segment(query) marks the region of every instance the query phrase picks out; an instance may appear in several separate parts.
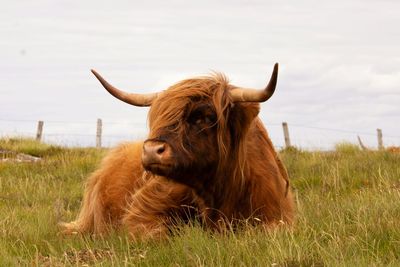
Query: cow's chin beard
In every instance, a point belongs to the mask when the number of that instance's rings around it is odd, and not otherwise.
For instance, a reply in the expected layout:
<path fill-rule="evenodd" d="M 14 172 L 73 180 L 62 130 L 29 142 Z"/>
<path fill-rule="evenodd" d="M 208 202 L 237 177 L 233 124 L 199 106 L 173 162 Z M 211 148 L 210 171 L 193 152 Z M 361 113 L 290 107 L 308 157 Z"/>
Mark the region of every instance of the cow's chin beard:
<path fill-rule="evenodd" d="M 168 179 L 169 180 L 180 183 L 187 184 L 187 180 L 183 178 L 187 176 L 188 175 L 185 175 L 175 169 L 172 165 L 156 164 L 152 164 L 144 166 L 145 170 L 155 175 L 162 176 Z"/>
<path fill-rule="evenodd" d="M 169 180 L 187 185 L 191 185 L 189 177 L 193 176 L 193 171 L 186 170 L 179 168 L 173 165 L 157 163 L 153 163 L 151 164 L 147 164 L 142 166 L 146 169 L 145 170 L 155 175 L 162 176 L 168 179 Z"/>
<path fill-rule="evenodd" d="M 145 170 L 150 172 L 153 174 L 161 176 L 165 176 L 165 177 L 169 178 L 169 177 L 173 171 L 173 166 L 168 164 L 154 163 L 150 163 L 152 164 L 147 164 L 142 166 L 146 169 Z"/>
<path fill-rule="evenodd" d="M 208 166 L 201 169 L 209 170 L 206 172 L 202 172 L 197 168 L 193 166 L 187 166 L 183 167 L 171 164 L 152 163 L 150 164 L 143 164 L 144 169 L 154 175 L 162 176 L 171 181 L 186 185 L 196 190 L 204 187 L 203 183 L 211 184 L 210 182 L 210 178 L 214 177 L 216 167 L 211 165 Z M 198 176 L 199 173 L 202 173 L 202 175 Z"/>

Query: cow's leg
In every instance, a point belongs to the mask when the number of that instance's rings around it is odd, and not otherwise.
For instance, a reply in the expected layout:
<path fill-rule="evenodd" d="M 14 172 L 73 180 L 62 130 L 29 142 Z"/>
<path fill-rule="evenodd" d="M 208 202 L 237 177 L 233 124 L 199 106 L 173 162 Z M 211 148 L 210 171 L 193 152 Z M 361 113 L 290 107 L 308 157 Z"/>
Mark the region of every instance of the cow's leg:
<path fill-rule="evenodd" d="M 127 212 L 122 219 L 123 224 L 127 229 L 129 233 L 134 240 L 138 239 L 142 240 L 151 239 L 161 239 L 165 238 L 169 231 L 170 227 L 173 227 L 177 222 L 182 221 L 186 222 L 188 219 L 192 219 L 197 213 L 198 208 L 196 196 L 190 188 L 184 185 L 169 181 L 162 177 L 155 177 L 150 180 L 139 190 L 133 195 Z"/>
<path fill-rule="evenodd" d="M 85 189 L 83 200 L 79 214 L 76 220 L 69 223 L 60 223 L 60 225 L 64 234 L 85 233 L 93 233 L 97 234 L 104 233 L 107 229 L 107 222 L 111 223 L 112 219 L 106 213 L 105 207 L 103 202 L 104 198 L 101 188 L 102 181 L 101 180 L 101 174 L 97 172 L 93 174 L 88 180 Z"/>

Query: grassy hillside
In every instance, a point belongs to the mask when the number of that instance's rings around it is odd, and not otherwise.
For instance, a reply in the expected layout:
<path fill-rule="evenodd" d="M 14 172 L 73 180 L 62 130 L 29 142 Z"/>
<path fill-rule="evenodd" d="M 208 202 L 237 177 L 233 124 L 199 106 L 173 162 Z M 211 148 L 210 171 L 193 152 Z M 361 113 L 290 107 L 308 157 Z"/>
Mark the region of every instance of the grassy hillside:
<path fill-rule="evenodd" d="M 282 151 L 281 155 L 289 171 L 298 206 L 297 222 L 294 228 L 267 232 L 252 228 L 224 235 L 207 232 L 195 226 L 182 228 L 166 242 L 133 243 L 129 241 L 124 233 L 116 233 L 104 238 L 93 238 L 86 236 L 65 237 L 58 234 L 57 222 L 71 220 L 77 215 L 82 195 L 82 187 L 86 176 L 95 169 L 106 150 L 86 149 L 70 149 L 41 144 L 30 140 L 0 139 L 0 150 L 11 150 L 41 157 L 41 161 L 34 163 L 0 162 L 0 266 L 36 265 L 41 266 L 172 266 L 381 266 L 400 266 L 400 154 L 385 152 L 364 152 L 351 145 L 342 144 L 337 146 L 335 152 L 305 152 L 294 149 Z"/>

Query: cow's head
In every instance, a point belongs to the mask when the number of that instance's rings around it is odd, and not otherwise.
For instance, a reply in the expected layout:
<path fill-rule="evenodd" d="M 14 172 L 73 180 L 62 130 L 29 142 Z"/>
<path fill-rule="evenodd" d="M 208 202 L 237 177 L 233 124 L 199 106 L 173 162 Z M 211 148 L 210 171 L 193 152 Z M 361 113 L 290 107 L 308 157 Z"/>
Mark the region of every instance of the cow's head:
<path fill-rule="evenodd" d="M 260 90 L 237 87 L 229 84 L 226 78 L 220 74 L 181 81 L 162 92 L 150 94 L 134 94 L 126 93 L 114 87 L 107 82 L 96 72 L 92 71 L 106 89 L 115 97 L 127 103 L 137 106 L 150 106 L 149 118 L 150 133 L 143 147 L 142 162 L 145 169 L 155 174 L 165 176 L 169 178 L 194 187 L 199 183 L 212 183 L 211 179 L 219 172 L 238 172 L 244 163 L 244 138 L 252 122 L 257 115 L 259 110 L 258 102 L 263 102 L 269 99 L 274 92 L 277 82 L 278 64 L 275 64 L 271 78 L 265 89 Z"/>

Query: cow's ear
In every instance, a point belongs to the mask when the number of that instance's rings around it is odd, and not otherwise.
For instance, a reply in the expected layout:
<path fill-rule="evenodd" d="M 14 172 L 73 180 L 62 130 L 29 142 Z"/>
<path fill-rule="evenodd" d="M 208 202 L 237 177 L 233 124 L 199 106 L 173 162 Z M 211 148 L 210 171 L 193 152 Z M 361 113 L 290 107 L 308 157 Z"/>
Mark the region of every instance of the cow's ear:
<path fill-rule="evenodd" d="M 242 103 L 235 103 L 231 110 L 229 117 L 229 123 L 231 127 L 231 132 L 234 138 L 242 139 L 246 135 L 249 128 L 251 124 L 258 114 L 261 106 L 257 103 L 244 102 Z"/>

